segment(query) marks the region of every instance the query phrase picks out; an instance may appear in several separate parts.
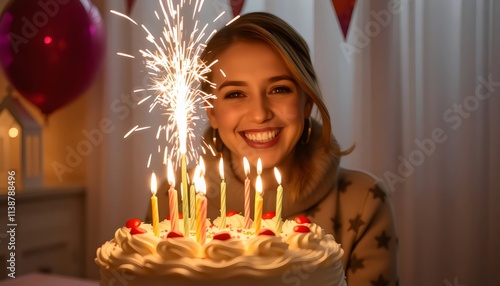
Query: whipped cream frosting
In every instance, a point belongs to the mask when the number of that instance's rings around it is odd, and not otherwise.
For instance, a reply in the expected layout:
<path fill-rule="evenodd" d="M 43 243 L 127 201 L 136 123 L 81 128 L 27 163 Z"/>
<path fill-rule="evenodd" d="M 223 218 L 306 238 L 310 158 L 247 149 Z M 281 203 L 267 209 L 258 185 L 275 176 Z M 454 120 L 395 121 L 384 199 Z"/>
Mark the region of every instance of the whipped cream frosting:
<path fill-rule="evenodd" d="M 207 224 L 207 239 L 204 245 L 197 244 L 193 234 L 182 237 L 167 237 L 170 230 L 170 222 L 166 220 L 160 223 L 160 237 L 155 237 L 150 224 L 141 224 L 140 228 L 144 229 L 146 233 L 130 234 L 130 228 L 124 227 L 117 230 L 113 239 L 103 244 L 97 251 L 95 261 L 101 268 L 101 272 L 127 270 L 130 274 L 149 276 L 166 276 L 171 275 L 201 280 L 225 279 L 244 276 L 273 277 L 280 277 L 295 267 L 301 267 L 307 269 L 315 269 L 319 267 L 328 267 L 334 263 L 337 268 L 344 251 L 335 241 L 332 235 L 325 234 L 322 228 L 312 223 L 300 224 L 309 227 L 310 232 L 297 232 L 293 229 L 299 224 L 294 221 L 286 221 L 282 223 L 281 231 L 278 235 L 256 234 L 253 229 L 245 229 L 241 227 L 245 219 L 240 215 L 234 215 L 226 219 L 226 227 L 220 228 L 215 224 Z M 271 229 L 276 226 L 276 219 L 263 220 L 262 227 Z M 343 279 L 343 272 L 340 265 L 340 279 Z M 225 239 L 221 240 L 221 233 L 225 233 Z"/>

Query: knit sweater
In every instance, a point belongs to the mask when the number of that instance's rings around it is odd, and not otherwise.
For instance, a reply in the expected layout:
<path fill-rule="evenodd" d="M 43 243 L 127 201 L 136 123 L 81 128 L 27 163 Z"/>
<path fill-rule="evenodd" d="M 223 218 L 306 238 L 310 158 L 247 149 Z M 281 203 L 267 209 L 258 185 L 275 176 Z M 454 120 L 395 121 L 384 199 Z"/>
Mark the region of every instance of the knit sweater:
<path fill-rule="evenodd" d="M 298 199 L 293 199 L 286 191 L 289 187 L 284 182 L 283 209 L 282 218 L 291 219 L 298 215 L 305 215 L 324 228 L 326 233 L 332 233 L 345 252 L 342 261 L 344 267 L 348 285 L 361 286 L 366 286 L 398 285 L 397 270 L 397 240 L 391 198 L 382 186 L 379 180 L 365 172 L 349 170 L 339 167 L 339 160 L 335 156 L 327 154 L 320 146 L 319 140 L 311 140 L 310 144 L 317 144 L 319 147 L 311 146 L 313 151 L 311 159 L 315 163 L 309 173 L 308 184 L 302 189 Z M 220 215 L 220 176 L 218 171 L 219 157 L 208 155 L 204 157 L 207 172 L 204 178 L 207 184 L 208 216 L 213 220 Z M 226 203 L 226 211 L 234 210 L 244 212 L 244 182 L 235 175 L 231 164 L 225 164 L 224 174 L 227 186 Z M 263 212 L 275 211 L 276 205 L 276 189 L 264 189 L 264 199 Z M 160 206 L 168 206 L 167 187 L 165 183 L 160 189 L 159 196 Z M 230 162 L 230 153 L 227 149 L 223 151 L 225 162 Z M 160 217 L 168 217 L 168 210 L 164 208 L 160 210 Z M 251 206 L 254 205 L 254 189 L 252 189 Z M 253 219 L 253 206 L 251 215 Z"/>

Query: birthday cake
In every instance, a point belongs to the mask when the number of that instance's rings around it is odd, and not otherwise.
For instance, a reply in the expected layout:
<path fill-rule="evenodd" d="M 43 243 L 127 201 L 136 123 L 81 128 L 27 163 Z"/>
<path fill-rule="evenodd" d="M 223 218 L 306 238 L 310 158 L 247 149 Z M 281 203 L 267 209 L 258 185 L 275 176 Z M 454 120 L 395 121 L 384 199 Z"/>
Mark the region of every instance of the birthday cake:
<path fill-rule="evenodd" d="M 103 244 L 97 251 L 95 262 L 99 265 L 101 277 L 100 285 L 150 285 L 186 285 L 225 286 L 234 285 L 243 286 L 257 285 L 261 286 L 272 285 L 346 285 L 341 259 L 343 251 L 332 235 L 324 233 L 323 229 L 305 217 L 300 216 L 292 220 L 281 221 L 269 214 L 264 214 L 260 230 L 256 233 L 254 228 L 244 228 L 244 216 L 229 211 L 226 220 L 226 226 L 221 226 L 221 219 L 217 218 L 211 224 L 207 219 L 206 240 L 204 244 L 198 243 L 193 232 L 188 235 L 175 231 L 171 231 L 171 223 L 168 219 L 159 223 L 159 236 L 154 235 L 152 226 L 133 218 L 116 231 L 113 239 Z M 178 222 L 182 225 L 182 219 Z"/>

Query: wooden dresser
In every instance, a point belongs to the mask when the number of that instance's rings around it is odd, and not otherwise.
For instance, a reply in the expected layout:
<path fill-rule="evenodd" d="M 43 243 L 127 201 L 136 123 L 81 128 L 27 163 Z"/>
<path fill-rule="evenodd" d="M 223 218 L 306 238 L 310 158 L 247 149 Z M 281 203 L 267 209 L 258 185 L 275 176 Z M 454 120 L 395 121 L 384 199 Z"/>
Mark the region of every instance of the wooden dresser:
<path fill-rule="evenodd" d="M 56 186 L 25 190 L 17 190 L 15 197 L 15 258 L 16 277 L 33 272 L 49 273 L 80 277 L 84 275 L 83 270 L 84 266 L 85 218 L 85 189 L 81 186 Z M 3 193 L 0 197 L 0 280 L 5 279 L 10 272 L 7 268 L 11 264 L 7 261 L 10 257 L 9 242 L 12 249 L 12 236 L 7 231 L 11 229 L 8 219 L 8 197 Z"/>

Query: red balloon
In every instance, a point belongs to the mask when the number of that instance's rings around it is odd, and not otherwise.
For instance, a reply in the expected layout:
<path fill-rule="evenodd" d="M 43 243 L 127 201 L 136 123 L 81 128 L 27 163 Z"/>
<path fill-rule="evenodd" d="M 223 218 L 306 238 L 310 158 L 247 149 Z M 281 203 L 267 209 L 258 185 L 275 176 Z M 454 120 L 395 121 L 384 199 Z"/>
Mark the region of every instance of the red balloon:
<path fill-rule="evenodd" d="M 41 109 L 42 113 L 47 115 L 72 101 L 84 92 L 90 85 L 99 67 L 104 53 L 105 39 L 102 18 L 97 8 L 88 0 L 11 0 L 7 5 L 0 18 L 0 63 L 12 85 L 27 99 Z"/>

